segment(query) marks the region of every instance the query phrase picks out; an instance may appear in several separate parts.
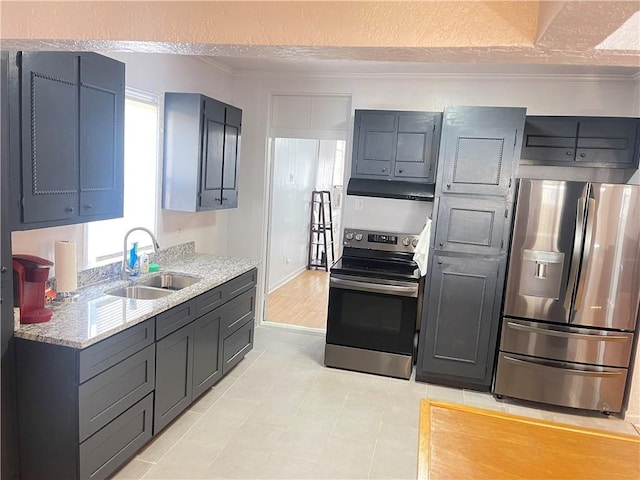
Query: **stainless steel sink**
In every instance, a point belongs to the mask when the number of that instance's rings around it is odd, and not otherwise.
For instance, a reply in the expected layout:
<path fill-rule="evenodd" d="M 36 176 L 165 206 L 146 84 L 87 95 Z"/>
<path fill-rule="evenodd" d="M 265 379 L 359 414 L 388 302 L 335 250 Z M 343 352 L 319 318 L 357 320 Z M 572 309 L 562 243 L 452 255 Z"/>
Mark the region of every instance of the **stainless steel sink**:
<path fill-rule="evenodd" d="M 157 275 L 141 281 L 138 283 L 141 285 L 169 290 L 179 290 L 199 282 L 201 278 L 181 274 L 171 273 L 162 273 L 164 274 Z"/>
<path fill-rule="evenodd" d="M 158 299 L 171 294 L 173 291 L 164 289 L 145 286 L 131 286 L 110 290 L 105 292 L 105 294 L 115 296 L 129 298 L 133 299 L 148 300 Z"/>

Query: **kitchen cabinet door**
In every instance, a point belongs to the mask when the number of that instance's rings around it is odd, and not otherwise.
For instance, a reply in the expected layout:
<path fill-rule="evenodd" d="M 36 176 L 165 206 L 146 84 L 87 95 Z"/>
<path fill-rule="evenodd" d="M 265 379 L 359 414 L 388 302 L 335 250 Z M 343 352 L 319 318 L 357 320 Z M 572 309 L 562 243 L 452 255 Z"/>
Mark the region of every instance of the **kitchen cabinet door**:
<path fill-rule="evenodd" d="M 200 207 L 204 209 L 214 209 L 221 207 L 222 197 L 222 177 L 225 147 L 225 109 L 223 104 L 212 99 L 203 97 L 202 131 L 202 142 L 203 148 L 201 162 L 201 174 Z"/>
<path fill-rule="evenodd" d="M 424 112 L 398 113 L 398 123 L 397 142 L 394 166 L 394 178 L 399 179 L 420 179 L 426 182 L 435 182 L 435 160 L 437 156 L 441 123 L 441 114 Z"/>
<path fill-rule="evenodd" d="M 109 58 L 89 53 L 83 53 L 80 57 L 80 177 L 79 192 L 80 196 L 79 213 L 80 217 L 92 217 L 83 220 L 119 217 L 123 215 L 123 188 L 124 148 L 123 143 L 124 121 L 124 79 L 125 73 L 124 64 Z"/>
<path fill-rule="evenodd" d="M 356 111 L 355 118 L 356 131 L 353 136 L 357 139 L 357 144 L 354 148 L 354 157 L 355 163 L 354 167 L 355 176 L 362 178 L 385 178 L 391 175 L 391 163 L 395 154 L 396 128 L 396 117 L 393 112 L 377 111 Z"/>
<path fill-rule="evenodd" d="M 443 171 L 438 176 L 437 193 L 447 193 L 504 196 L 509 194 L 520 153 L 525 119 L 525 108 L 484 107 L 446 107 L 444 112 L 439 167 Z"/>
<path fill-rule="evenodd" d="M 486 389 L 490 387 L 502 290 L 498 281 L 505 262 L 495 258 L 476 258 L 469 256 L 454 256 L 434 255 L 432 264 L 430 285 L 425 298 L 425 305 L 423 311 L 427 313 L 423 318 L 417 379 L 423 381 L 437 380 L 455 385 L 480 384 Z"/>
<path fill-rule="evenodd" d="M 640 120 L 631 118 L 595 118 L 580 119 L 577 142 L 576 163 L 581 164 L 593 164 L 621 168 L 638 168 L 638 147 L 637 143 Z"/>
<path fill-rule="evenodd" d="M 193 322 L 169 335 L 156 343 L 156 375 L 154 421 L 154 435 L 158 433 L 184 410 L 188 407 L 192 400 L 194 329 Z"/>
<path fill-rule="evenodd" d="M 195 399 L 205 392 L 212 386 L 220 380 L 222 376 L 222 352 L 220 334 L 220 327 L 225 308 L 218 308 L 197 319 L 194 324 L 195 334 L 194 340 L 193 383 L 193 399 Z"/>
<path fill-rule="evenodd" d="M 238 197 L 237 176 L 239 144 L 240 139 L 242 112 L 240 109 L 230 106 L 226 106 L 225 113 L 224 144 L 224 151 L 222 171 L 222 184 L 221 203 L 224 208 L 233 208 L 237 207 Z"/>
<path fill-rule="evenodd" d="M 20 68 L 21 96 L 21 144 L 22 222 L 27 223 L 58 221 L 69 221 L 78 216 L 78 175 L 79 163 L 78 150 L 79 128 L 78 107 L 78 79 L 79 59 L 77 55 L 65 52 L 24 52 L 17 57 L 21 64 Z"/>
<path fill-rule="evenodd" d="M 511 210 L 502 198 L 490 197 L 467 197 L 444 195 L 439 199 L 437 221 L 435 228 L 435 249 L 456 252 L 472 253 L 482 255 L 496 255 L 507 250 L 508 246 L 508 229 Z"/>
<path fill-rule="evenodd" d="M 546 162 L 550 164 L 572 164 L 575 159 L 578 125 L 578 118 L 572 117 L 526 116 L 523 145 L 521 155 L 522 159 L 531 160 L 538 162 Z"/>

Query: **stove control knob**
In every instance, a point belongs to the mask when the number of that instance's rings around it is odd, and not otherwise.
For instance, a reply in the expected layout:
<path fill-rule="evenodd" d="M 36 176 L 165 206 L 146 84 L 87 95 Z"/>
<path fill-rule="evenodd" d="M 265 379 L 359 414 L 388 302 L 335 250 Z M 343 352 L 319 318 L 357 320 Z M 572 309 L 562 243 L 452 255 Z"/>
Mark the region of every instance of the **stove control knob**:
<path fill-rule="evenodd" d="M 357 233 L 355 236 L 356 241 L 361 241 L 363 239 L 363 235 L 361 233 Z"/>
<path fill-rule="evenodd" d="M 353 233 L 349 232 L 348 234 L 347 232 L 345 236 L 347 240 L 352 240 L 354 236 Z"/>
<path fill-rule="evenodd" d="M 413 247 L 416 247 L 418 243 L 418 239 L 414 238 L 412 242 Z"/>
<path fill-rule="evenodd" d="M 402 244 L 405 246 L 409 246 L 410 245 L 410 241 L 408 237 L 407 237 L 402 240 Z"/>

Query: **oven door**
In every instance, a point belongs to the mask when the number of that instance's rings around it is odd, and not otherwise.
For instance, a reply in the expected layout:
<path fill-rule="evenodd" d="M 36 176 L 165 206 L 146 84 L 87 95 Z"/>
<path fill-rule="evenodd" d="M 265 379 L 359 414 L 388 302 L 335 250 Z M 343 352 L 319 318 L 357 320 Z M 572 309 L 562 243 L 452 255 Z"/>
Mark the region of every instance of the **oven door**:
<path fill-rule="evenodd" d="M 330 278 L 329 301 L 326 339 L 328 344 L 338 345 L 412 356 L 417 314 L 419 282 L 404 282 L 352 276 L 332 274 Z"/>

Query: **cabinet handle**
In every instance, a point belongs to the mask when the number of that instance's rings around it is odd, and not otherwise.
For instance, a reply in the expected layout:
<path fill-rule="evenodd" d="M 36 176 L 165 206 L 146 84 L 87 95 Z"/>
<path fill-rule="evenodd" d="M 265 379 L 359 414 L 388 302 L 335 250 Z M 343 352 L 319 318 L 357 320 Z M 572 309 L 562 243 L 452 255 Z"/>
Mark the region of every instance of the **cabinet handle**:
<path fill-rule="evenodd" d="M 443 242 L 439 242 L 439 246 L 442 247 L 443 246 Z"/>
<path fill-rule="evenodd" d="M 74 212 L 74 208 L 70 206 L 68 207 L 67 207 L 63 210 L 67 213 L 72 213 Z"/>
<path fill-rule="evenodd" d="M 91 204 L 87 204 L 83 206 L 85 207 L 84 208 L 88 210 L 93 208 L 93 205 Z"/>
<path fill-rule="evenodd" d="M 215 201 L 219 202 L 222 200 L 218 197 L 214 198 Z"/>
<path fill-rule="evenodd" d="M 403 169 L 400 169 L 399 172 L 401 175 L 403 173 Z"/>
<path fill-rule="evenodd" d="M 7 271 L 7 267 L 6 266 L 2 266 L 1 268 L 0 266 L 0 273 L 5 273 Z"/>
<path fill-rule="evenodd" d="M 386 172 L 386 168 L 382 168 L 382 172 Z"/>
<path fill-rule="evenodd" d="M 447 189 L 451 189 L 451 184 L 449 183 L 446 185 Z"/>
<path fill-rule="evenodd" d="M 587 155 L 584 153 L 580 153 L 580 157 L 583 158 Z"/>
<path fill-rule="evenodd" d="M 442 261 L 440 260 L 437 262 L 440 266 L 442 263 Z"/>
<path fill-rule="evenodd" d="M 566 154 L 567 155 L 569 156 L 573 154 L 573 152 L 571 151 L 567 151 Z"/>

